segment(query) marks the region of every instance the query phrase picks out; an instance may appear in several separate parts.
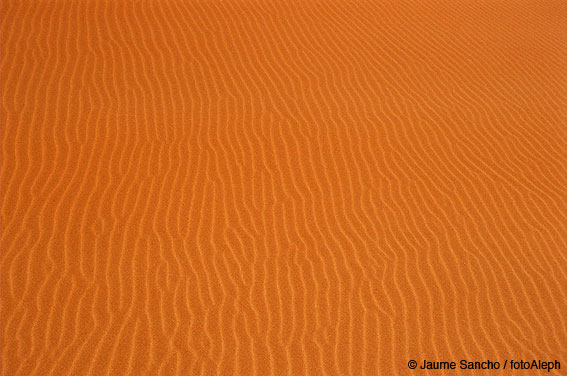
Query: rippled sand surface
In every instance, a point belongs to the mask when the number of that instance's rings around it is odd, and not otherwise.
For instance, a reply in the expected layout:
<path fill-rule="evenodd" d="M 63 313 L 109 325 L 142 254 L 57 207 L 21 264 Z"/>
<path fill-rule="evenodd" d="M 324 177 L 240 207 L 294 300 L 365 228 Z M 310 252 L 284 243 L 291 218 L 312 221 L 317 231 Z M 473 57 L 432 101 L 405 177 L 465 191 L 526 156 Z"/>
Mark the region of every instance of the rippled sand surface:
<path fill-rule="evenodd" d="M 1 188 L 0 291 L 1 375 L 25 375 L 443 375 L 444 371 L 409 370 L 408 360 L 451 361 L 559 360 L 561 371 L 451 371 L 451 375 L 564 375 L 567 363 L 567 3 L 562 0 L 459 1 L 415 0 L 328 1 L 184 0 L 129 1 L 3 0 L 1 4 Z"/>

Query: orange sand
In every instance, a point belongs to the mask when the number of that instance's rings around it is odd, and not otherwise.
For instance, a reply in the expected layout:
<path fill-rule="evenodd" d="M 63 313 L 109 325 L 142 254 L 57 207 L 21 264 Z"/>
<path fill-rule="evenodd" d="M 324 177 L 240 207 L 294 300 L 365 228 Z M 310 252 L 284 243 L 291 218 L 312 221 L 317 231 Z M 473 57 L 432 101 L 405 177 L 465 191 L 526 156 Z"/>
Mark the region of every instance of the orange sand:
<path fill-rule="evenodd" d="M 567 364 L 567 3 L 563 0 L 458 1 L 430 0 L 313 1 L 185 0 L 128 1 L 2 0 L 1 10 L 1 375 L 445 375 L 444 371 L 410 371 L 407 361 L 560 360 L 562 371 L 452 371 L 450 375 L 564 375 Z"/>

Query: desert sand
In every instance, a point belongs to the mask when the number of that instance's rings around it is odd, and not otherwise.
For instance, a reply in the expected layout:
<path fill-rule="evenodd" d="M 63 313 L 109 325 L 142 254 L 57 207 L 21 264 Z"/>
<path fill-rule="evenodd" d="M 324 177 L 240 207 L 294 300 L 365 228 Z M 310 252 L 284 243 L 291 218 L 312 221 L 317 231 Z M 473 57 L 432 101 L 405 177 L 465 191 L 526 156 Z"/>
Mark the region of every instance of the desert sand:
<path fill-rule="evenodd" d="M 567 360 L 567 4 L 564 0 L 456 1 L 434 0 L 305 1 L 207 0 L 106 1 L 92 0 L 3 0 L 1 4 L 1 188 L 0 291 L 1 375 L 17 375 L 446 375 L 446 371 L 410 369 L 407 362 L 536 360 L 561 362 L 561 371 L 453 370 L 450 375 L 565 375 Z"/>

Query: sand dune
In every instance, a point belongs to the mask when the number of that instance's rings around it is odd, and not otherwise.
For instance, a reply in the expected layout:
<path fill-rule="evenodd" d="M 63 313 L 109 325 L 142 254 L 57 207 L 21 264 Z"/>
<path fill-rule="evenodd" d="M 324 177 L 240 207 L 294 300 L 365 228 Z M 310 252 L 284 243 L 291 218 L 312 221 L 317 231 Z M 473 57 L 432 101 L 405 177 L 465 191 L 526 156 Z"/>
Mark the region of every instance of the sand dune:
<path fill-rule="evenodd" d="M 1 6 L 1 228 L 0 279 L 1 375 L 442 375 L 442 370 L 409 370 L 408 360 L 452 361 L 559 360 L 561 371 L 476 371 L 455 369 L 451 375 L 560 375 L 567 367 L 567 3 L 561 0 L 539 1 L 252 1 L 232 0 L 180 1 L 53 1 L 3 0 Z"/>

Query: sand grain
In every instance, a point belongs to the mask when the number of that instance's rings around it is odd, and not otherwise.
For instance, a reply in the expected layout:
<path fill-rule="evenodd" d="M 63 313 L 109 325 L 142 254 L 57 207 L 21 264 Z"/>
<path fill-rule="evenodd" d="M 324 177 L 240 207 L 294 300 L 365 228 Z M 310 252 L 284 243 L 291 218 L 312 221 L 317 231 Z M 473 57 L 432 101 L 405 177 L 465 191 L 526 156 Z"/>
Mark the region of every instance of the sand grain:
<path fill-rule="evenodd" d="M 567 6 L 564 1 L 274 1 L 58 1 L 4 0 L 1 5 L 1 198 L 1 375 L 414 375 L 407 367 L 408 360 L 558 360 L 567 368 Z"/>

